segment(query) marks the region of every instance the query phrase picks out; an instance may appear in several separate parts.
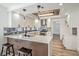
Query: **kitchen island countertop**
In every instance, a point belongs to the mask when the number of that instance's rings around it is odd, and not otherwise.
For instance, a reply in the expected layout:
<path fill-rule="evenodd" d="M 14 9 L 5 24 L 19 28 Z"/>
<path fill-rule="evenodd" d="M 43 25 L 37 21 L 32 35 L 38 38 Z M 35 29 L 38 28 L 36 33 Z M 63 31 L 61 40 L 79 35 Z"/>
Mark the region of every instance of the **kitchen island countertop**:
<path fill-rule="evenodd" d="M 3 36 L 7 38 L 12 38 L 20 40 L 25 40 L 35 42 L 44 43 L 49 44 L 52 39 L 52 36 L 50 35 L 44 35 L 46 36 L 42 35 L 38 35 L 27 37 L 21 35 L 23 34 L 17 34 L 13 35 L 9 35 Z"/>

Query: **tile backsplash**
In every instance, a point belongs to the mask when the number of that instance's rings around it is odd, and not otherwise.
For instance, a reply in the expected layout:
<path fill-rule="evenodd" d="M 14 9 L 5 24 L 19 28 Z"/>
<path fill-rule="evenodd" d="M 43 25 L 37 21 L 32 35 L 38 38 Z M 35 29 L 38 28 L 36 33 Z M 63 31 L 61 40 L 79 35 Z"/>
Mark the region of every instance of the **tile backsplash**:
<path fill-rule="evenodd" d="M 32 31 L 37 31 L 34 27 L 33 29 L 31 28 L 28 29 L 27 27 L 4 27 L 4 35 L 8 35 L 13 34 L 23 33 L 29 31 L 27 32 Z"/>

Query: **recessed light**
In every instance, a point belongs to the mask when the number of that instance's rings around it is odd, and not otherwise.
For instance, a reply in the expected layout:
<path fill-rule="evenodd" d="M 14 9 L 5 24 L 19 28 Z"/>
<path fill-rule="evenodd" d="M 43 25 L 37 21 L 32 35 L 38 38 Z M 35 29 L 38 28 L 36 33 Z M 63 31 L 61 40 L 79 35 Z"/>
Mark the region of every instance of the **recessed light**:
<path fill-rule="evenodd" d="M 19 14 L 15 13 L 14 12 L 14 17 L 17 18 L 21 17 L 20 16 Z"/>
<path fill-rule="evenodd" d="M 64 5 L 62 4 L 64 3 L 59 3 L 60 6 Z"/>
<path fill-rule="evenodd" d="M 35 23 L 38 23 L 38 19 L 35 19 Z"/>

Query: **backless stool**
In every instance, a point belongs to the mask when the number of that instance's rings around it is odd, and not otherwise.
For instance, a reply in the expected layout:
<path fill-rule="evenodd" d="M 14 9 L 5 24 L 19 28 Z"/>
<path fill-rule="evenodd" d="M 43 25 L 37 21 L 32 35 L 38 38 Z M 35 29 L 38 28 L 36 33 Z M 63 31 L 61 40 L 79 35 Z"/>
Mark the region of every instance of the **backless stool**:
<path fill-rule="evenodd" d="M 1 57 L 3 55 L 4 47 L 6 47 L 6 57 L 9 53 L 10 56 L 11 52 L 14 53 L 12 54 L 14 57 L 15 54 L 13 44 L 7 43 L 4 44 L 2 44 Z M 12 52 L 10 49 L 11 47 L 12 48 Z"/>
<path fill-rule="evenodd" d="M 18 56 L 32 56 L 32 49 L 30 49 L 22 47 L 23 48 L 18 49 Z"/>

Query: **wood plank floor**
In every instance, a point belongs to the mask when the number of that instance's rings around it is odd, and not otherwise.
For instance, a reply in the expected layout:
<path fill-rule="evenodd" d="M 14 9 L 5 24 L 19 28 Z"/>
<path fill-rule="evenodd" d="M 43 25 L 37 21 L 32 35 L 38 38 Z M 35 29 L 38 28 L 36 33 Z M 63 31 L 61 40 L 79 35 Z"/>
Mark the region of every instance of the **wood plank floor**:
<path fill-rule="evenodd" d="M 52 52 L 53 56 L 79 56 L 79 53 L 78 55 L 77 51 L 65 49 L 62 43 L 62 41 L 57 38 L 54 38 L 53 41 L 53 51 Z"/>

